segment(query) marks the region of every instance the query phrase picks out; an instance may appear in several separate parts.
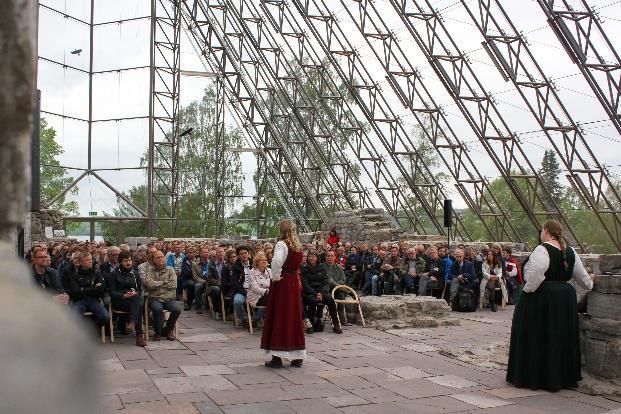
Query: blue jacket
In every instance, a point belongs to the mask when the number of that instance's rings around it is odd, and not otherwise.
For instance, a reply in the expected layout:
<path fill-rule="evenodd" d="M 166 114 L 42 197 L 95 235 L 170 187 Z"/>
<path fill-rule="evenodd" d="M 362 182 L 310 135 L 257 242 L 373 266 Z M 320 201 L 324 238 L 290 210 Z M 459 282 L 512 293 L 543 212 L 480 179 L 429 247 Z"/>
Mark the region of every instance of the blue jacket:
<path fill-rule="evenodd" d="M 448 282 L 453 280 L 451 279 L 458 277 L 461 273 L 465 279 L 466 278 L 469 284 L 472 286 L 476 278 L 476 275 L 473 263 L 469 261 L 464 260 L 462 268 L 460 272 L 459 265 L 458 261 L 453 262 L 450 269 Z"/>
<path fill-rule="evenodd" d="M 444 274 L 444 279 L 446 282 L 450 282 L 450 274 L 452 263 L 453 263 L 451 259 L 447 256 L 446 255 L 443 259 L 444 263 L 445 261 Z"/>

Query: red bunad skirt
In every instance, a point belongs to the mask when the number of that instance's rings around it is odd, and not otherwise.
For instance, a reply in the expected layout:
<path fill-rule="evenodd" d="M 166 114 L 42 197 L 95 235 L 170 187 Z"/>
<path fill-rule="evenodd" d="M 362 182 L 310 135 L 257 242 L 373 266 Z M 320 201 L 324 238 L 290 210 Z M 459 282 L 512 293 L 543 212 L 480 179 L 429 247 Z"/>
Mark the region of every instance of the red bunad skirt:
<path fill-rule="evenodd" d="M 269 291 L 268 300 L 264 315 L 264 323 L 261 341 L 261 346 L 269 355 L 291 360 L 306 358 L 305 341 L 302 314 L 300 275 L 296 273 L 287 272 L 283 270 L 280 281 L 272 281 Z"/>

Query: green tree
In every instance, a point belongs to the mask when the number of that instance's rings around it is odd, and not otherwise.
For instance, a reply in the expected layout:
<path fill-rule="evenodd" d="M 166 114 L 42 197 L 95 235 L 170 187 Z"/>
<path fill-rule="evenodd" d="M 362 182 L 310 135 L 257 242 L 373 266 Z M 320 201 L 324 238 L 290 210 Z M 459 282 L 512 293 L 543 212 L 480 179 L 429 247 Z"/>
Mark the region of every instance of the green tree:
<path fill-rule="evenodd" d="M 66 175 L 64 170 L 61 166 L 58 157 L 64 153 L 64 149 L 56 140 L 56 132 L 53 127 L 49 126 L 45 119 L 41 117 L 40 124 L 40 198 L 43 203 L 47 204 L 74 180 Z M 67 215 L 77 215 L 80 210 L 76 201 L 65 202 L 66 197 L 63 196 L 54 203 L 53 207 L 61 211 Z M 68 192 L 74 195 L 79 192 L 77 185 Z"/>
<path fill-rule="evenodd" d="M 544 193 L 546 199 L 550 198 L 558 205 L 560 205 L 565 197 L 566 193 L 565 189 L 559 179 L 562 171 L 561 169 L 554 150 L 545 150 L 540 169 L 539 170 L 539 174 L 544 184 L 549 192 Z"/>
<path fill-rule="evenodd" d="M 217 200 L 224 199 L 225 211 L 232 208 L 243 194 L 243 179 L 241 159 L 238 153 L 225 151 L 218 156 L 217 148 L 235 147 L 243 144 L 243 137 L 239 129 L 225 130 L 220 140 L 216 123 L 217 102 L 215 84 L 206 88 L 202 99 L 191 103 L 178 112 L 180 131 L 192 127 L 192 134 L 179 138 L 178 179 L 178 192 L 177 221 L 171 234 L 166 227 L 163 231 L 154 230 L 154 236 L 171 237 L 206 237 L 215 235 L 217 222 L 216 205 Z M 146 185 L 133 186 L 125 195 L 138 206 L 146 211 L 148 194 Z M 123 227 L 124 236 L 146 236 L 146 224 L 139 222 L 127 222 Z M 136 216 L 137 212 L 131 206 L 119 199 L 116 207 L 108 214 L 112 216 Z M 103 223 L 102 231 L 106 240 L 116 240 L 118 232 L 117 223 Z M 154 205 L 157 217 L 165 217 L 171 203 L 163 199 L 164 207 L 158 204 Z M 172 152 L 156 154 L 156 165 L 164 166 L 170 159 L 166 161 L 161 157 L 172 157 Z M 222 185 L 217 193 L 215 182 L 217 178 L 222 179 Z M 147 165 L 148 154 L 144 154 L 141 160 L 141 166 Z M 163 185 L 153 191 L 160 193 L 167 193 Z"/>

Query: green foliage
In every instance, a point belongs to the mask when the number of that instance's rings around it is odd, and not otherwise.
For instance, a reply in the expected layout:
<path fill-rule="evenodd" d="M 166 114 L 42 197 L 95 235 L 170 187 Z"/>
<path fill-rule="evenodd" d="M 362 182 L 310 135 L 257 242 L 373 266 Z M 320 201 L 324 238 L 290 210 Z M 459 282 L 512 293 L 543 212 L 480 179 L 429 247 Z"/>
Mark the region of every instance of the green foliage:
<path fill-rule="evenodd" d="M 56 140 L 56 132 L 43 117 L 40 122 L 40 198 L 43 203 L 48 203 L 66 187 L 73 181 L 71 177 L 67 177 L 63 168 L 60 167 L 59 156 L 64 153 L 64 149 Z M 65 196 L 63 196 L 51 206 L 68 215 L 77 215 L 80 210 L 76 201 L 65 202 Z M 78 194 L 78 188 L 76 185 L 70 192 L 70 194 Z"/>

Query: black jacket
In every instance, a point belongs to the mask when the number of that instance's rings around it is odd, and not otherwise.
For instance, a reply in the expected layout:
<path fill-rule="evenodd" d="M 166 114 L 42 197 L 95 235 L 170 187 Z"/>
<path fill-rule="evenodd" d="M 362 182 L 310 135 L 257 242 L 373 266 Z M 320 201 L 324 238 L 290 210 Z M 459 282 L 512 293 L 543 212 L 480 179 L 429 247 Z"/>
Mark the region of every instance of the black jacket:
<path fill-rule="evenodd" d="M 426 271 L 429 277 L 435 277 L 443 282 L 446 269 L 446 264 L 443 259 L 438 257 L 435 261 L 430 258 L 427 264 Z"/>
<path fill-rule="evenodd" d="M 320 263 L 315 266 L 308 265 L 304 265 L 301 270 L 302 288 L 302 296 L 308 299 L 314 299 L 317 293 L 321 293 L 323 295 L 330 295 L 330 284 L 326 269 L 323 263 Z"/>
<path fill-rule="evenodd" d="M 192 268 L 193 262 L 189 260 L 188 256 L 183 260 L 181 268 L 181 277 L 183 281 L 193 280 L 193 273 Z"/>
<path fill-rule="evenodd" d="M 225 291 L 225 296 L 227 296 L 226 289 L 228 286 L 231 290 L 232 294 L 239 293 L 245 295 L 246 291 L 243 287 L 245 280 L 245 275 L 244 266 L 238 258 L 231 268 L 231 275 L 227 277 L 227 282 L 222 286 Z"/>
<path fill-rule="evenodd" d="M 35 284 L 43 289 L 47 292 L 53 295 L 61 294 L 65 292 L 58 274 L 54 269 L 47 267 L 42 275 L 38 275 L 35 270 L 34 265 L 32 268 L 33 280 Z"/>
<path fill-rule="evenodd" d="M 230 265 L 227 263 L 222 271 L 221 286 L 222 292 L 225 297 L 233 297 L 238 291 L 238 281 L 233 273 L 233 266 L 235 265 Z M 244 274 L 243 269 L 241 274 Z M 243 280 L 242 283 L 243 286 Z"/>
<path fill-rule="evenodd" d="M 120 266 L 115 271 L 109 274 L 108 281 L 109 286 L 108 287 L 112 300 L 119 301 L 124 300 L 124 295 L 133 288 L 139 295 L 141 292 L 141 282 L 137 272 L 133 269 L 127 270 Z"/>
<path fill-rule="evenodd" d="M 74 302 L 88 298 L 94 298 L 101 299 L 105 292 L 106 288 L 104 280 L 100 273 L 96 272 L 93 268 L 89 269 L 80 268 L 79 272 L 72 273 L 68 275 L 68 279 L 63 283 L 71 300 Z"/>

